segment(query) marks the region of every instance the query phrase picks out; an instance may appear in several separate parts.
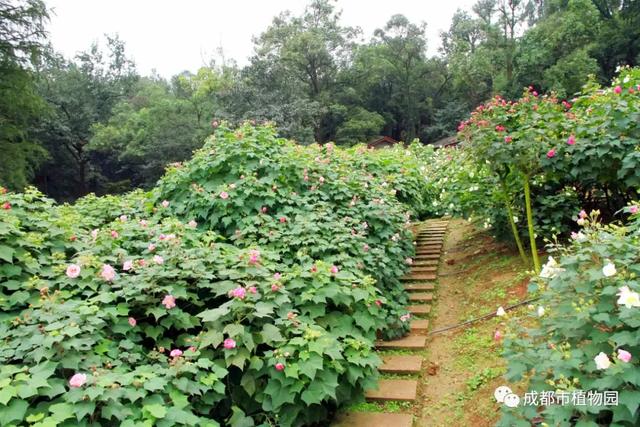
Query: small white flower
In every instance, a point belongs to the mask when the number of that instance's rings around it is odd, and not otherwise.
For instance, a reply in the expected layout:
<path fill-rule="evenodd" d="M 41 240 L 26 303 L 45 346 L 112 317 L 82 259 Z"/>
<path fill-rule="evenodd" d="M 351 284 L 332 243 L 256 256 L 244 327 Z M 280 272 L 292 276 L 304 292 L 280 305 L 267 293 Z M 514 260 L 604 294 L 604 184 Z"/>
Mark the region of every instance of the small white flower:
<path fill-rule="evenodd" d="M 501 317 L 507 314 L 506 313 L 506 312 L 502 306 L 501 306 L 497 309 L 496 314 L 496 315 Z"/>
<path fill-rule="evenodd" d="M 537 313 L 539 317 L 541 317 L 545 314 L 545 310 L 543 306 L 539 306 L 537 310 Z"/>
<path fill-rule="evenodd" d="M 602 268 L 602 272 L 605 277 L 610 277 L 616 274 L 616 272 L 617 272 L 614 264 L 610 262 L 609 262 Z"/>
<path fill-rule="evenodd" d="M 578 218 L 580 219 L 576 219 L 578 220 L 576 221 L 578 225 L 583 226 L 586 222 L 587 221 L 583 218 Z"/>
<path fill-rule="evenodd" d="M 609 368 L 611 364 L 611 362 L 608 357 L 604 352 L 600 352 L 594 359 L 597 369 L 603 370 Z"/>
<path fill-rule="evenodd" d="M 630 76 L 628 75 L 623 79 L 623 83 L 625 83 L 625 84 L 629 82 L 630 80 Z"/>
<path fill-rule="evenodd" d="M 640 295 L 636 292 L 632 291 L 628 286 L 624 286 L 619 289 L 620 293 L 616 294 L 620 297 L 617 302 L 618 305 L 623 305 L 627 308 L 640 307 Z"/>
<path fill-rule="evenodd" d="M 548 261 L 543 267 L 540 273 L 540 277 L 550 279 L 556 276 L 556 275 L 561 272 L 565 270 L 559 267 L 559 265 L 553 257 L 549 256 Z"/>
<path fill-rule="evenodd" d="M 577 233 L 573 232 L 572 231 L 571 238 L 580 243 L 587 241 L 587 237 L 584 233 L 580 232 Z"/>
<path fill-rule="evenodd" d="M 513 221 L 514 223 L 518 223 L 519 222 L 519 218 L 517 216 L 513 216 Z"/>

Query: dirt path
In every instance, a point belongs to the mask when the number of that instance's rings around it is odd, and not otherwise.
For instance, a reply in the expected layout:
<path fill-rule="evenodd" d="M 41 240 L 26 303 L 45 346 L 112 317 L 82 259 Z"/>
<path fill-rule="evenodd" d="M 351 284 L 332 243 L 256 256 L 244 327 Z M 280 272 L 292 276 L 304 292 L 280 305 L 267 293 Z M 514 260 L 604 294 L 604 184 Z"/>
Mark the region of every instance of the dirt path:
<path fill-rule="evenodd" d="M 414 412 L 417 426 L 466 426 L 481 427 L 494 425 L 499 415 L 499 408 L 492 398 L 493 390 L 503 382 L 500 378 L 504 372 L 504 363 L 499 354 L 500 348 L 493 338 L 494 331 L 500 327 L 498 319 L 494 318 L 472 326 L 430 336 L 427 342 L 426 361 L 420 381 L 419 402 Z M 466 221 L 452 219 L 444 248 L 445 252 L 438 271 L 437 300 L 432 311 L 430 332 L 493 311 L 499 306 L 520 300 L 524 295 L 526 286 L 517 257 L 503 246 L 495 244 L 491 238 L 474 230 Z"/>

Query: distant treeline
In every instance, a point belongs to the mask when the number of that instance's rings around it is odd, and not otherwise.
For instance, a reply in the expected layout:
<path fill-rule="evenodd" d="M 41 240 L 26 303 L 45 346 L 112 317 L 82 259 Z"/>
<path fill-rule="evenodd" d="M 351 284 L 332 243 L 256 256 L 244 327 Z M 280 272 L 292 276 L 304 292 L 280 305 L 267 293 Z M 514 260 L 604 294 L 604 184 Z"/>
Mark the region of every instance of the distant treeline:
<path fill-rule="evenodd" d="M 562 98 L 570 98 L 591 73 L 607 82 L 620 64 L 637 65 L 640 59 L 640 0 L 478 0 L 471 12 L 457 11 L 447 32 L 441 33 L 442 47 L 438 55 L 429 58 L 424 24 L 419 16 L 394 15 L 370 37 L 357 28 L 342 26 L 334 0 L 312 0 L 300 17 L 284 11 L 255 40 L 255 51 L 246 67 L 218 60 L 194 73 L 184 71 L 168 80 L 156 75 L 141 77 L 118 36 L 107 36 L 105 49 L 95 45 L 71 59 L 54 52 L 47 39 L 48 9 L 42 0 L 0 0 L 0 184 L 16 190 L 33 183 L 50 196 L 67 201 L 91 192 L 107 193 L 151 186 L 162 173 L 166 164 L 187 159 L 211 132 L 211 121 L 267 120 L 276 122 L 281 135 L 304 143 L 334 141 L 340 144 L 364 143 L 380 134 L 407 141 L 418 138 L 426 144 L 452 134 L 471 109 L 497 92 L 515 99 L 526 85 L 540 92 L 554 91 Z"/>

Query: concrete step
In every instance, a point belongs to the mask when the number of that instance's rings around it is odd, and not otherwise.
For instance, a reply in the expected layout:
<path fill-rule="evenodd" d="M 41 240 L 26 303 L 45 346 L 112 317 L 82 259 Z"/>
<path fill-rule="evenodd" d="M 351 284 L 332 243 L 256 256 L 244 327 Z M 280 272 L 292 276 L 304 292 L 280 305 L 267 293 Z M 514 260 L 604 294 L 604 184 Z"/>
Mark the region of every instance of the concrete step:
<path fill-rule="evenodd" d="M 393 349 L 416 350 L 421 350 L 425 348 L 426 342 L 426 338 L 427 337 L 423 336 L 411 334 L 405 337 L 389 341 L 376 341 L 376 348 L 381 349 Z"/>
<path fill-rule="evenodd" d="M 415 259 L 412 265 L 412 266 L 417 267 L 432 266 L 436 266 L 440 263 L 439 262 L 438 260 L 429 260 L 415 261 Z"/>
<path fill-rule="evenodd" d="M 407 307 L 408 311 L 413 315 L 426 315 L 430 313 L 431 309 L 431 305 L 425 304 L 419 304 L 415 305 L 411 305 Z"/>
<path fill-rule="evenodd" d="M 412 274 L 406 275 L 401 278 L 402 281 L 432 281 L 436 280 L 437 276 L 436 274 L 430 273 L 415 273 L 417 274 Z"/>
<path fill-rule="evenodd" d="M 413 261 L 435 260 L 439 260 L 439 259 L 441 255 L 439 254 L 417 254 L 413 259 L 415 260 Z"/>
<path fill-rule="evenodd" d="M 420 292 L 431 291 L 435 290 L 435 284 L 431 283 L 408 283 L 404 285 L 404 289 L 408 292 Z"/>
<path fill-rule="evenodd" d="M 425 319 L 415 319 L 411 321 L 411 332 L 414 333 L 422 333 L 428 331 L 429 325 L 429 320 Z"/>
<path fill-rule="evenodd" d="M 433 246 L 423 246 L 421 247 L 417 247 L 416 250 L 416 254 L 431 254 L 433 253 L 438 254 L 442 251 L 442 246 L 435 247 Z"/>
<path fill-rule="evenodd" d="M 415 401 L 417 393 L 417 380 L 380 379 L 378 383 L 378 388 L 375 390 L 369 390 L 365 392 L 365 398 L 369 401 Z"/>
<path fill-rule="evenodd" d="M 382 356 L 383 363 L 379 370 L 384 373 L 401 374 L 414 374 L 420 372 L 422 363 L 422 356 L 404 355 L 393 356 Z"/>
<path fill-rule="evenodd" d="M 428 266 L 413 266 L 411 269 L 411 273 L 433 273 L 437 272 L 438 267 L 435 265 L 432 265 Z"/>
<path fill-rule="evenodd" d="M 409 296 L 409 301 L 414 302 L 431 302 L 433 299 L 433 294 L 429 293 L 412 292 Z"/>
<path fill-rule="evenodd" d="M 413 415 L 409 414 L 395 413 L 356 412 L 355 412 L 348 413 L 340 413 L 331 425 L 331 427 L 412 427 L 413 423 Z"/>

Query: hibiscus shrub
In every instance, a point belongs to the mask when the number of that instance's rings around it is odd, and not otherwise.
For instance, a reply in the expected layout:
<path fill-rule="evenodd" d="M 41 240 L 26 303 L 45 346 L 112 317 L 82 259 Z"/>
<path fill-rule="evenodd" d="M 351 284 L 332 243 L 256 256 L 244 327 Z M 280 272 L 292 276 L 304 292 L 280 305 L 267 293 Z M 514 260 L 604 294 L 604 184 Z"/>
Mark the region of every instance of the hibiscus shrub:
<path fill-rule="evenodd" d="M 457 159 L 472 159 L 477 167 L 464 175 L 458 174 L 457 180 L 447 174 L 449 168 L 445 169 L 442 192 L 458 192 L 454 184 L 465 183 L 469 193 L 477 194 L 477 176 L 487 176 L 486 188 L 481 190 L 482 197 L 460 197 L 462 204 L 450 203 L 456 210 L 484 218 L 484 223 L 493 226 L 497 235 L 511 234 L 523 246 L 527 240 L 534 247 L 536 239 L 551 238 L 555 235 L 568 235 L 574 227 L 572 216 L 581 208 L 600 209 L 606 221 L 611 221 L 624 205 L 637 197 L 639 158 L 637 148 L 640 139 L 640 69 L 624 67 L 608 89 L 590 81 L 579 96 L 570 100 L 559 100 L 554 94 L 540 95 L 529 87 L 517 101 L 509 101 L 496 96 L 485 104 L 477 107 L 468 120 L 460 124 L 458 136 L 463 142 L 461 150 L 455 156 L 453 171 L 465 163 Z M 530 224 L 526 213 L 527 207 L 532 211 Z M 519 223 L 511 223 L 510 218 L 519 218 Z M 530 203 L 525 202 L 528 195 L 531 199 Z"/>
<path fill-rule="evenodd" d="M 397 198 L 424 207 L 421 175 L 414 155 L 403 151 L 371 152 L 363 147 L 345 150 L 327 146 L 300 147 L 275 137 L 271 128 L 245 126 L 236 131 L 223 128 L 185 165 L 174 165 L 153 192 L 99 198 L 89 196 L 72 205 L 58 206 L 32 189 L 23 194 L 0 194 L 0 339 L 0 425 L 279 425 L 283 426 L 321 424 L 342 404 L 361 398 L 363 390 L 376 384 L 379 360 L 372 346 L 378 336 L 398 336 L 407 330 L 404 292 L 398 279 L 409 268 L 405 260 L 414 253 L 407 222 L 414 212 Z"/>
<path fill-rule="evenodd" d="M 599 425 L 636 426 L 640 423 L 640 291 L 638 249 L 640 238 L 640 216 L 636 214 L 628 225 L 624 227 L 598 225 L 595 214 L 590 218 L 581 218 L 586 227 L 574 236 L 573 244 L 565 248 L 557 247 L 539 277 L 531 286 L 531 291 L 540 296 L 537 310 L 532 310 L 532 319 L 521 322 L 512 322 L 512 330 L 506 335 L 504 352 L 509 364 L 507 379 L 514 381 L 525 380 L 527 390 L 540 396 L 544 391 L 564 392 L 570 400 L 563 405 L 522 404 L 517 408 L 503 408 L 503 416 L 500 424 L 507 426 L 530 426 L 532 421 L 554 425 L 594 426 Z M 618 395 L 617 405 L 594 401 L 572 401 L 571 396 L 581 392 L 585 393 L 617 391 Z M 637 205 L 629 210 L 638 213 Z"/>
<path fill-rule="evenodd" d="M 157 202 L 171 200 L 170 209 L 184 219 L 192 217 L 208 229 L 214 230 L 242 247 L 248 247 L 256 242 L 280 254 L 280 262 L 287 266 L 298 265 L 310 270 L 318 259 L 347 271 L 359 271 L 371 276 L 387 299 L 382 305 L 381 311 L 387 314 L 387 322 L 377 325 L 385 338 L 399 336 L 407 331 L 407 325 L 399 320 L 407 300 L 399 278 L 408 268 L 403 261 L 414 253 L 408 227 L 413 205 L 424 206 L 420 185 L 424 180 L 418 169 L 418 159 L 402 150 L 371 151 L 361 146 L 346 150 L 335 148 L 332 144 L 303 147 L 275 136 L 273 127 L 246 125 L 236 130 L 229 129 L 223 124 L 205 145 L 189 162 L 171 168 L 157 186 Z M 408 202 L 402 204 L 397 196 Z"/>

